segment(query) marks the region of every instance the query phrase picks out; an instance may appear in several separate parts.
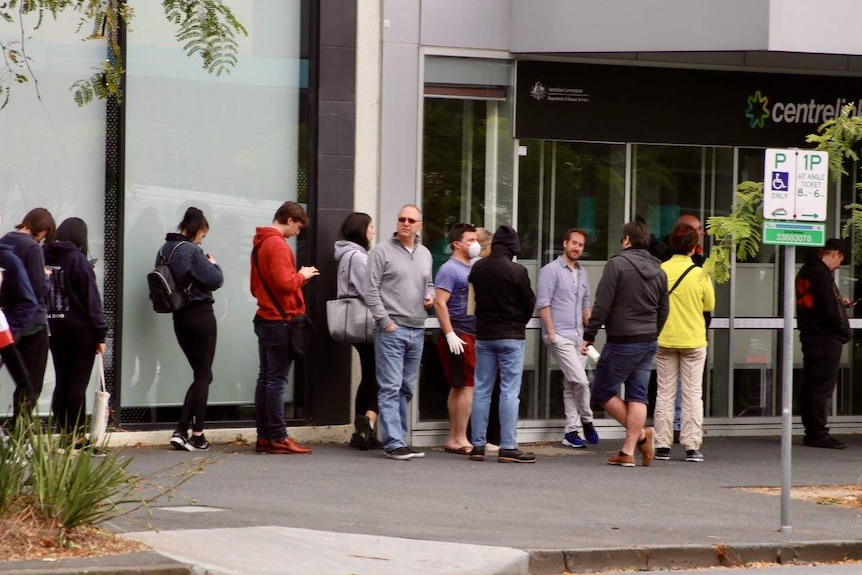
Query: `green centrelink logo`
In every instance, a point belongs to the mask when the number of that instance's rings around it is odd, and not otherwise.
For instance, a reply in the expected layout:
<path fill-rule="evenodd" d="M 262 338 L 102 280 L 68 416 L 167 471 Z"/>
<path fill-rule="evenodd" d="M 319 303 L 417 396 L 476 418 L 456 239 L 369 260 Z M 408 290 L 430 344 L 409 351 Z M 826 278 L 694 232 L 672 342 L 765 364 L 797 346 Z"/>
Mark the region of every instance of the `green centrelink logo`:
<path fill-rule="evenodd" d="M 749 122 L 751 128 L 763 128 L 766 120 L 770 117 L 770 112 L 768 106 L 769 101 L 767 97 L 763 96 L 758 89 L 755 93 L 747 98 L 747 107 L 745 115 Z"/>

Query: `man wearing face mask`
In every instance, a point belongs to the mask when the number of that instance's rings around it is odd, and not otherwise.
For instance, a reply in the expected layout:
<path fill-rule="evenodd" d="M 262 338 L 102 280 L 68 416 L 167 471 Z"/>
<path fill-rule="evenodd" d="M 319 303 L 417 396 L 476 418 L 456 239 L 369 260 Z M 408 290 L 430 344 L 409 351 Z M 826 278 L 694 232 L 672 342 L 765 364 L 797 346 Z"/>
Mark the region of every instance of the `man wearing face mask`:
<path fill-rule="evenodd" d="M 586 448 L 585 439 L 593 444 L 598 443 L 599 437 L 593 424 L 593 414 L 590 404 L 590 384 L 585 371 L 586 357 L 580 350 L 585 325 L 589 323 L 591 311 L 590 285 L 586 270 L 578 263 L 586 244 L 586 232 L 574 228 L 567 231 L 562 242 L 563 253 L 540 270 L 537 287 L 537 304 L 542 322 L 542 334 L 544 342 L 554 357 L 563 375 L 563 394 L 566 423 L 563 445 L 573 448 Z M 583 426 L 584 440 L 578 433 Z"/>
<path fill-rule="evenodd" d="M 468 280 L 472 258 L 478 256 L 481 246 L 477 240 L 476 228 L 472 224 L 456 223 L 448 233 L 452 249 L 452 257 L 440 267 L 435 280 L 435 308 L 440 326 L 438 341 L 438 352 L 450 389 L 447 404 L 450 421 L 450 433 L 445 445 L 445 452 L 466 455 L 473 448 L 466 434 L 471 411 L 474 386 L 475 354 L 475 316 L 467 316 L 467 304 L 469 288 Z"/>

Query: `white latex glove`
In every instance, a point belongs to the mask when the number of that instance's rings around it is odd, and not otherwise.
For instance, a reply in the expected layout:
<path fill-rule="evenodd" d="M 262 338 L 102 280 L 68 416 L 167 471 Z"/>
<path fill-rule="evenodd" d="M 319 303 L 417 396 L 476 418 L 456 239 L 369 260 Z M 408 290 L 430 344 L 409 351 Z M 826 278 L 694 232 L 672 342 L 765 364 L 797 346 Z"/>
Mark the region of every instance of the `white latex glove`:
<path fill-rule="evenodd" d="M 451 353 L 455 355 L 459 355 L 464 351 L 464 347 L 467 343 L 459 338 L 454 331 L 448 333 L 445 335 L 448 346 Z"/>

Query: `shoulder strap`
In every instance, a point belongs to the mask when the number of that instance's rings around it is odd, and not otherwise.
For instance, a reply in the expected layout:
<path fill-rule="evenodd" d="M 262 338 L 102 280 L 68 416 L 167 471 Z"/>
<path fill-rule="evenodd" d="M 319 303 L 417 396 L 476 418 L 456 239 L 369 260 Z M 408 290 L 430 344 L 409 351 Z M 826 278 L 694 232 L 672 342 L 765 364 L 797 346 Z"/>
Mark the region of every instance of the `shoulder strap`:
<path fill-rule="evenodd" d="M 160 256 L 163 264 L 169 264 L 174 254 L 181 244 L 185 243 L 189 243 L 185 240 L 181 240 L 173 247 L 166 261 L 164 257 L 163 247 L 160 251 Z"/>
<path fill-rule="evenodd" d="M 669 291 L 669 295 L 673 293 L 673 292 L 690 271 L 697 267 L 694 263 L 688 268 L 683 273 L 677 280 L 673 286 Z"/>
<path fill-rule="evenodd" d="M 255 246 L 252 251 L 252 257 L 255 269 L 256 268 L 261 281 L 268 295 L 279 313 L 286 322 L 287 320 L 287 315 L 275 295 L 271 290 L 264 277 L 260 268 L 258 260 L 258 246 Z"/>

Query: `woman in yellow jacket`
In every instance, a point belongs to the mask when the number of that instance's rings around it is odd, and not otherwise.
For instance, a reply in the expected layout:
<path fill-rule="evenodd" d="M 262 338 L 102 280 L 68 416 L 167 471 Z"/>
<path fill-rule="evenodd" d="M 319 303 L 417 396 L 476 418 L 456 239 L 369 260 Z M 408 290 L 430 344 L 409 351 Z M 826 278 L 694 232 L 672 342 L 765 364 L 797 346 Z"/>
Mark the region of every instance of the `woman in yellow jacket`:
<path fill-rule="evenodd" d="M 715 304 L 715 292 L 709 276 L 693 263 L 691 257 L 701 239 L 697 230 L 686 224 L 677 224 L 669 238 L 673 257 L 661 265 L 668 278 L 670 310 L 668 318 L 659 336 L 659 349 L 656 357 L 658 382 L 654 420 L 656 448 L 655 460 L 670 460 L 673 437 L 673 421 L 678 387 L 682 389 L 682 412 L 680 440 L 686 451 L 686 461 L 703 462 L 703 456 L 701 452 L 703 411 L 703 376 L 707 353 L 707 332 L 703 313 L 713 311 Z"/>

